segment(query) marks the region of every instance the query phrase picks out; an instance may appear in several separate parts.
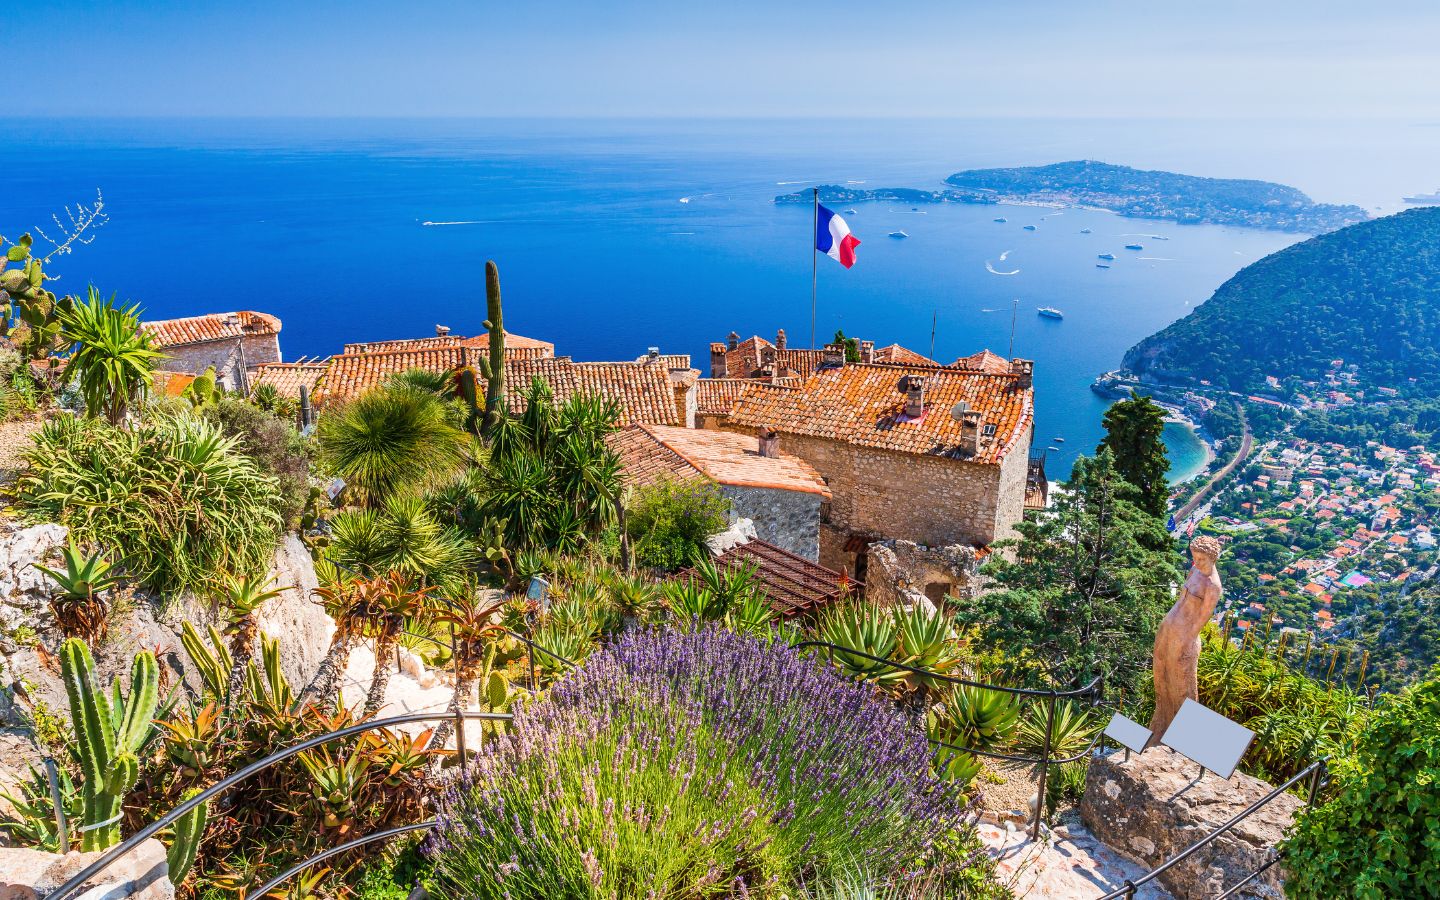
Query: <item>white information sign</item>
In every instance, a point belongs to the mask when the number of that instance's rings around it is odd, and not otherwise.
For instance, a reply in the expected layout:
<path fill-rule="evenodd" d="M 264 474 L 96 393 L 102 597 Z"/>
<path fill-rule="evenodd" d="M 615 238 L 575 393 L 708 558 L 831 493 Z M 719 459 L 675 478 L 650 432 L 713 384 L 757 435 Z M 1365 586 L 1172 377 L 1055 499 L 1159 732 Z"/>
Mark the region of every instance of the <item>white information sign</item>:
<path fill-rule="evenodd" d="M 1105 735 L 1112 738 L 1126 748 L 1139 753 L 1143 752 L 1152 735 L 1150 730 L 1120 714 L 1116 712 L 1104 730 Z"/>
<path fill-rule="evenodd" d="M 1162 742 L 1208 770 L 1229 779 L 1254 738 L 1254 732 L 1226 718 L 1195 701 L 1187 698 L 1162 738 Z"/>

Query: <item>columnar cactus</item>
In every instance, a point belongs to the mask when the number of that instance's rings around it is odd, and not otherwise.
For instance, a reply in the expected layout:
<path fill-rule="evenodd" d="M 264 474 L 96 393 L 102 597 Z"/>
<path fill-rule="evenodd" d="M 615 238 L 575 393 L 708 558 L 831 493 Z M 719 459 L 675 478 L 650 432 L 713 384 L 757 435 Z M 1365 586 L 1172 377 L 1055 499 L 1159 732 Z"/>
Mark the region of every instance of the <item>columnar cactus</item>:
<path fill-rule="evenodd" d="M 483 324 L 489 333 L 489 358 L 480 358 L 480 371 L 487 381 L 486 404 L 483 429 L 487 432 L 497 423 L 505 411 L 505 346 L 501 299 L 497 265 L 492 261 L 486 261 L 486 284 L 488 317 Z"/>
<path fill-rule="evenodd" d="M 131 668 L 131 686 L 128 698 L 122 698 L 118 681 L 113 684 L 111 697 L 98 684 L 91 653 L 83 641 L 69 638 L 61 648 L 61 672 L 69 700 L 84 780 L 82 794 L 84 806 L 82 852 L 107 849 L 119 842 L 121 802 L 138 777 L 138 755 L 153 731 L 153 720 L 158 698 L 158 668 L 154 654 L 146 650 L 136 655 Z"/>
<path fill-rule="evenodd" d="M 175 839 L 167 851 L 168 876 L 171 883 L 178 886 L 183 882 L 193 864 L 204 833 L 208 817 L 208 800 L 180 817 L 175 823 L 173 831 Z M 184 799 L 188 800 L 200 792 L 199 787 L 186 792 Z"/>

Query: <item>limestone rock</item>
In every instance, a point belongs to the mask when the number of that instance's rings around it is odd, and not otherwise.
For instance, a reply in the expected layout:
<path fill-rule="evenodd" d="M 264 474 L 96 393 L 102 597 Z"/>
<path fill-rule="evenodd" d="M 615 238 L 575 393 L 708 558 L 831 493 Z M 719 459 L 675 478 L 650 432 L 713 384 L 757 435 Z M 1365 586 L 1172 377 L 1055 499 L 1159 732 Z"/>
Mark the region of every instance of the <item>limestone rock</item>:
<path fill-rule="evenodd" d="M 175 890 L 169 879 L 165 848 L 159 841 L 151 838 L 119 859 L 81 889 L 87 900 L 120 900 L 133 897 L 137 900 L 174 900 Z M 63 856 L 31 849 L 0 849 L 0 900 L 43 900 L 58 889 L 64 882 L 100 857 L 105 851 L 86 853 L 72 852 Z"/>
<path fill-rule="evenodd" d="M 975 548 L 963 545 L 928 547 L 906 540 L 892 540 L 870 544 L 866 580 L 866 596 L 881 606 L 898 605 L 905 609 L 920 608 L 930 611 L 947 595 L 962 599 L 974 597 L 986 581 L 978 573 L 979 560 Z"/>
<path fill-rule="evenodd" d="M 57 524 L 49 523 L 26 527 L 7 522 L 0 531 L 0 626 L 8 633 L 23 625 L 39 631 L 48 615 L 48 601 L 50 590 L 56 586 L 53 580 L 32 566 L 38 562 L 54 567 L 52 556 L 56 549 L 66 544 L 69 529 Z M 13 653 L 13 645 L 2 648 Z"/>
<path fill-rule="evenodd" d="M 1270 785 L 1238 771 L 1228 782 L 1211 772 L 1199 781 L 1199 766 L 1167 747 L 1157 747 L 1125 760 L 1125 750 L 1092 760 L 1087 773 L 1085 793 L 1080 808 L 1083 825 L 1096 837 L 1118 852 L 1151 869 L 1181 852 L 1274 789 Z M 1159 879 L 1178 900 L 1199 900 L 1216 896 L 1259 868 L 1283 836 L 1303 802 L 1285 793 L 1181 863 L 1163 873 Z M 1283 898 L 1281 867 L 1274 867 L 1249 884 L 1239 896 Z"/>
<path fill-rule="evenodd" d="M 713 553 L 718 556 L 735 547 L 757 539 L 757 534 L 754 523 L 750 518 L 740 518 L 725 531 L 713 535 L 706 539 L 706 543 Z"/>

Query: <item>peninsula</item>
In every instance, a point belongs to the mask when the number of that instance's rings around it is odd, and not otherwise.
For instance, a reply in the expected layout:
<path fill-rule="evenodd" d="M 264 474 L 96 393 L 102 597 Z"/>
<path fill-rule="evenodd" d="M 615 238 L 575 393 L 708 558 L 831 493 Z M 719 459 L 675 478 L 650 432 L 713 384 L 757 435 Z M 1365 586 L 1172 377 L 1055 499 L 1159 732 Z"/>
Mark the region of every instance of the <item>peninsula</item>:
<path fill-rule="evenodd" d="M 870 200 L 894 200 L 916 203 L 946 202 L 993 203 L 1104 208 L 1129 217 L 1165 219 L 1187 224 L 1220 224 L 1319 234 L 1368 220 L 1368 214 L 1358 206 L 1318 204 L 1296 188 L 1259 180 L 1216 179 L 1137 169 L 1089 160 L 1081 160 L 1036 167 L 965 170 L 947 178 L 948 189 L 933 191 L 906 189 L 854 190 L 831 185 L 820 187 L 820 200 L 843 203 Z M 808 190 L 777 197 L 776 202 L 810 202 L 812 195 Z"/>

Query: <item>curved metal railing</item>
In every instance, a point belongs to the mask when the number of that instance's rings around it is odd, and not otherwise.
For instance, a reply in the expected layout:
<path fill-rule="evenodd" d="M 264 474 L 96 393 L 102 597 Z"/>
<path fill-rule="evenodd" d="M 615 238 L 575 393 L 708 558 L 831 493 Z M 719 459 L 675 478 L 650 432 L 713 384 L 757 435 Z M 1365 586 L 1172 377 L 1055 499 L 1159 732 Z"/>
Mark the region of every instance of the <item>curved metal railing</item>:
<path fill-rule="evenodd" d="M 1037 758 L 1011 756 L 960 747 L 931 738 L 930 742 L 957 751 L 1012 761 L 1036 764 L 1040 767 L 1037 788 L 1037 806 L 1031 826 L 1031 840 L 1039 841 L 1048 772 L 1050 766 L 1078 760 L 1090 752 L 1101 740 L 1103 732 L 1096 735 L 1089 748 L 1077 756 L 1064 760 L 1050 759 L 1051 744 L 1053 737 L 1056 708 L 1059 698 L 1091 696 L 1093 706 L 1099 694 L 1103 693 L 1103 676 L 1098 676 L 1085 686 L 1067 691 L 1015 688 L 986 684 L 958 677 L 933 672 L 825 641 L 802 641 L 794 646 L 797 650 L 813 647 L 826 647 L 833 666 L 835 651 L 856 656 L 890 667 L 956 685 L 1003 692 L 1012 695 L 1048 699 L 1047 725 L 1042 755 Z"/>
<path fill-rule="evenodd" d="M 459 712 L 409 714 L 358 724 L 313 737 L 248 765 L 179 805 L 109 851 L 74 875 L 51 894 L 49 900 L 67 900 L 83 885 L 127 853 L 193 809 L 227 790 L 237 783 L 281 761 L 318 746 L 375 729 L 416 722 L 442 720 L 451 718 L 502 721 L 512 721 L 514 715 L 503 713 Z"/>

